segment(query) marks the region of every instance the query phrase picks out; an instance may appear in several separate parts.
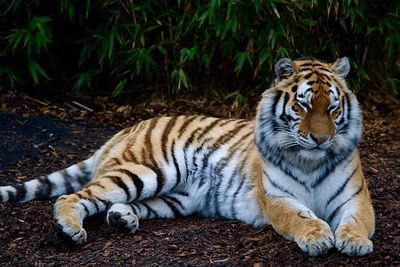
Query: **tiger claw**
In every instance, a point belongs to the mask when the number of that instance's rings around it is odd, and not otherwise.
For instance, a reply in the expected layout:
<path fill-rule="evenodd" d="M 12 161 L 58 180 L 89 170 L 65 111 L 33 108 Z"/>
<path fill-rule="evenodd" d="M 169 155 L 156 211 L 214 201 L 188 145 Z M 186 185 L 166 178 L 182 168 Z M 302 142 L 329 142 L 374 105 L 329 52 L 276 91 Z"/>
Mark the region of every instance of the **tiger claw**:
<path fill-rule="evenodd" d="M 80 227 L 80 229 L 76 229 L 76 225 L 75 227 L 67 225 L 62 226 L 64 225 L 63 224 L 59 222 L 56 224 L 56 228 L 58 232 L 61 237 L 70 241 L 77 245 L 81 245 L 85 243 L 87 239 L 87 233 L 85 229 Z"/>

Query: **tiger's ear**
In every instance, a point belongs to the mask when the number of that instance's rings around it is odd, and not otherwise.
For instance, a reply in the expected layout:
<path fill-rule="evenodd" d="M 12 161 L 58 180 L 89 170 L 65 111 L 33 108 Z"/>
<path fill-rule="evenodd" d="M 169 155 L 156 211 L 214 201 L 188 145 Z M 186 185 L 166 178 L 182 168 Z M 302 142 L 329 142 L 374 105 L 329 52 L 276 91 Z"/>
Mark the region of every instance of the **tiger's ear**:
<path fill-rule="evenodd" d="M 295 70 L 295 66 L 293 62 L 290 59 L 286 58 L 281 58 L 276 62 L 274 67 L 276 79 L 280 79 L 282 77 L 290 76 L 294 71 Z"/>
<path fill-rule="evenodd" d="M 336 60 L 332 65 L 332 66 L 335 70 L 337 74 L 343 78 L 345 78 L 348 74 L 350 70 L 350 65 L 349 60 L 347 57 L 343 57 Z"/>

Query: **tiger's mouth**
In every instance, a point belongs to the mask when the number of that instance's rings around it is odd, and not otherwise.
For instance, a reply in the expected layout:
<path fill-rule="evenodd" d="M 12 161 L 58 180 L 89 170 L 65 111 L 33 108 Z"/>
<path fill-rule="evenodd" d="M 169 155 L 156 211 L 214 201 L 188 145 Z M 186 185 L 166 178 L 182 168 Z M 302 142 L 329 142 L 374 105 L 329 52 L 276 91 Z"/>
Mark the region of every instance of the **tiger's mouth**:
<path fill-rule="evenodd" d="M 318 144 L 318 143 L 312 140 L 304 138 L 301 138 L 299 134 L 297 134 L 295 139 L 294 141 L 296 142 L 296 146 L 292 146 L 295 148 L 293 149 L 302 150 L 306 150 L 311 152 L 315 151 L 316 152 L 321 151 L 325 151 L 331 147 L 333 143 L 333 138 L 331 138 L 322 143 Z"/>
<path fill-rule="evenodd" d="M 322 151 L 326 151 L 332 144 L 332 142 L 327 142 L 329 143 L 318 144 L 320 145 L 315 144 L 317 145 L 312 145 L 312 147 L 307 148 L 303 148 L 310 151 L 317 151 L 315 152 Z"/>

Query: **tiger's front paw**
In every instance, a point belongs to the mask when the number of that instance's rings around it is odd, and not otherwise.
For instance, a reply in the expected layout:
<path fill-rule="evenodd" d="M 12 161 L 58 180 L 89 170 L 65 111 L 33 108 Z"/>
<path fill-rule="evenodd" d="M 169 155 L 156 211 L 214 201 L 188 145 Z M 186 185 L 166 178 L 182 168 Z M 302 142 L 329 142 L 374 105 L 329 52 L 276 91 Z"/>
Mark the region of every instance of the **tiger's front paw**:
<path fill-rule="evenodd" d="M 107 212 L 107 218 L 106 216 L 107 223 L 111 226 L 115 226 L 125 230 L 131 233 L 134 233 L 139 227 L 139 220 L 137 216 L 129 205 L 121 203 L 116 203 L 111 206 Z"/>
<path fill-rule="evenodd" d="M 305 230 L 304 233 L 299 233 L 295 239 L 295 240 L 299 246 L 304 252 L 308 252 L 310 256 L 315 256 L 327 253 L 330 248 L 334 247 L 334 236 L 328 224 L 321 220 L 311 220 L 307 222 L 306 232 Z"/>
<path fill-rule="evenodd" d="M 78 208 L 76 206 L 75 196 L 61 196 L 57 201 L 54 206 L 54 216 L 59 232 L 62 236 L 78 245 L 85 243 L 87 238 L 87 234 L 85 230 L 82 226 L 82 221 L 79 212 Z"/>
<path fill-rule="evenodd" d="M 84 228 L 77 224 L 69 224 L 62 221 L 58 221 L 57 223 L 57 227 L 60 234 L 69 240 L 73 241 L 76 245 L 81 245 L 85 243 L 87 239 L 87 234 Z"/>
<path fill-rule="evenodd" d="M 373 250 L 373 244 L 371 240 L 359 233 L 355 230 L 350 227 L 345 225 L 338 228 L 335 234 L 335 240 L 336 238 L 335 247 L 341 252 L 350 255 L 362 256 L 372 252 Z"/>

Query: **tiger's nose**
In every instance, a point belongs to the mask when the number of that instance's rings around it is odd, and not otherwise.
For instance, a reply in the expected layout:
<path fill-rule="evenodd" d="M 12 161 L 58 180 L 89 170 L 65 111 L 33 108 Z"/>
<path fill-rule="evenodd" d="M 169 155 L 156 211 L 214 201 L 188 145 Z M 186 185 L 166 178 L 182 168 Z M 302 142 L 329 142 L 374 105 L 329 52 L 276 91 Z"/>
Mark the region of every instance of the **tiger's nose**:
<path fill-rule="evenodd" d="M 323 144 L 325 142 L 330 139 L 330 136 L 328 135 L 320 134 L 316 134 L 310 133 L 310 135 L 311 139 L 319 145 Z"/>

